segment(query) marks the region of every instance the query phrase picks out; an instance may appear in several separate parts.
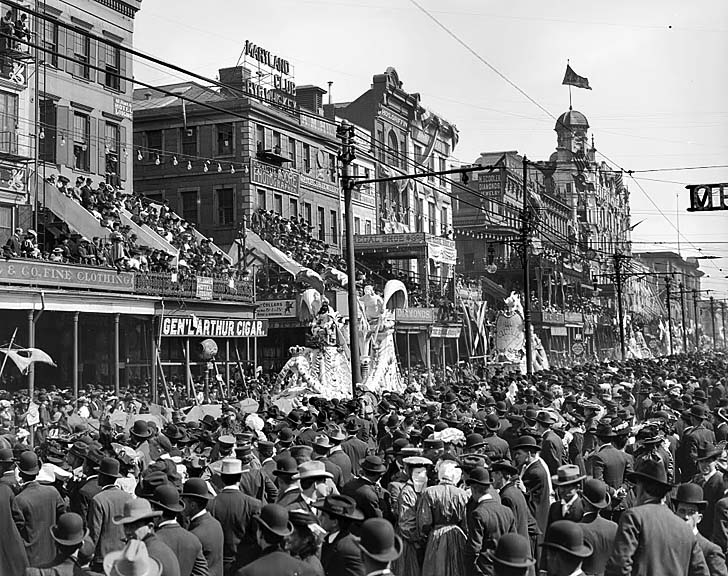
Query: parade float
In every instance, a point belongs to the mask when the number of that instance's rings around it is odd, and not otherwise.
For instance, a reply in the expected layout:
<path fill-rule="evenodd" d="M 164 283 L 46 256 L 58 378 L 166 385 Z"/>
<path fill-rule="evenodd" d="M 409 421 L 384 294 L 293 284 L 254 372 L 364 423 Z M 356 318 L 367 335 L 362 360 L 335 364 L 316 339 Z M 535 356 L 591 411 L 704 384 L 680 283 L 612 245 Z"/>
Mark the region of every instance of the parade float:
<path fill-rule="evenodd" d="M 526 350 L 524 313 L 519 294 L 512 292 L 504 301 L 508 309 L 499 311 L 495 323 L 495 361 L 518 366 L 522 374 L 526 372 Z M 533 369 L 537 371 L 549 369 L 549 361 L 541 340 L 531 328 Z"/>

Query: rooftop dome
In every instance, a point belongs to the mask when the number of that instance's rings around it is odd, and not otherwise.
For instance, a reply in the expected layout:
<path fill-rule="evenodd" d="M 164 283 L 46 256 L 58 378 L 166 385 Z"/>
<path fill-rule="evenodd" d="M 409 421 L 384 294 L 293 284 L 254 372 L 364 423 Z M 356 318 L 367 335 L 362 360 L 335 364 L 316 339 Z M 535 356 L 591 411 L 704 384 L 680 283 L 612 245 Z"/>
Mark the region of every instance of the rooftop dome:
<path fill-rule="evenodd" d="M 589 125 L 585 115 L 578 111 L 569 109 L 570 110 L 562 114 L 557 120 L 555 129 L 558 130 L 562 127 L 570 128 L 574 128 L 578 127 L 583 128 L 589 128 Z"/>

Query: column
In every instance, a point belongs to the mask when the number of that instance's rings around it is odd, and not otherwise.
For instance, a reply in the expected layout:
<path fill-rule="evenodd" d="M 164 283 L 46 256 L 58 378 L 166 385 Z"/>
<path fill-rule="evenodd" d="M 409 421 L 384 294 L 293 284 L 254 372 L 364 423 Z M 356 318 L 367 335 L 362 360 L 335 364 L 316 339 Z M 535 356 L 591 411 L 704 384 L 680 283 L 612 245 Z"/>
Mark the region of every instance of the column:
<path fill-rule="evenodd" d="M 118 397 L 120 390 L 120 366 L 119 359 L 120 337 L 119 329 L 120 321 L 120 314 L 115 312 L 114 317 L 114 356 L 113 360 L 114 364 L 114 392 Z"/>
<path fill-rule="evenodd" d="M 34 311 L 32 309 L 28 311 L 28 347 L 35 347 L 35 334 Z M 31 403 L 33 401 L 34 391 L 34 368 L 32 363 L 31 363 L 28 370 L 28 392 Z"/>
<path fill-rule="evenodd" d="M 185 354 L 185 383 L 186 395 L 189 399 L 191 393 L 196 396 L 196 393 L 192 387 L 191 375 L 190 358 L 190 341 L 189 337 L 185 338 L 184 350 Z"/>
<path fill-rule="evenodd" d="M 79 353 L 79 320 L 80 312 L 73 312 L 73 341 L 72 364 L 72 379 L 73 393 L 74 397 L 78 398 L 78 375 Z"/>
<path fill-rule="evenodd" d="M 150 346 L 151 368 L 151 380 L 150 385 L 151 389 L 150 391 L 153 403 L 158 403 L 157 386 L 157 365 L 158 357 L 156 345 L 156 332 L 154 328 L 156 323 L 154 318 L 152 318 L 150 324 Z"/>
<path fill-rule="evenodd" d="M 226 359 L 225 368 L 225 389 L 229 397 L 230 395 L 230 341 L 228 337 L 225 342 Z"/>

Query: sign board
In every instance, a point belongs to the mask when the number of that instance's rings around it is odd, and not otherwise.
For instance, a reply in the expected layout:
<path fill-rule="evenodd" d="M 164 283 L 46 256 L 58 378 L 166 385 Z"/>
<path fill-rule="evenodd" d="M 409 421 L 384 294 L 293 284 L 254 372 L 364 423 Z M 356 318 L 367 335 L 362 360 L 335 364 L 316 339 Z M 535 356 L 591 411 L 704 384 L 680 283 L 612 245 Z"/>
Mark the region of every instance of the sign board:
<path fill-rule="evenodd" d="M 685 187 L 690 191 L 690 207 L 687 211 L 709 211 L 728 210 L 728 183 L 722 183 L 718 184 L 709 184 L 689 185 Z"/>
<path fill-rule="evenodd" d="M 434 308 L 415 307 L 411 308 L 395 309 L 395 322 L 403 324 L 432 324 L 435 322 L 437 310 Z"/>
<path fill-rule="evenodd" d="M 204 300 L 213 300 L 213 277 L 196 276 L 196 298 Z"/>
<path fill-rule="evenodd" d="M 0 189 L 10 191 L 14 193 L 26 193 L 26 169 L 9 163 L 0 163 Z"/>
<path fill-rule="evenodd" d="M 576 356 L 581 356 L 584 352 L 585 351 L 584 346 L 581 342 L 574 342 L 572 345 L 571 349 L 572 353 Z"/>
<path fill-rule="evenodd" d="M 424 233 L 397 233 L 393 234 L 383 234 L 355 235 L 354 240 L 355 248 L 374 248 L 383 247 L 404 246 L 413 245 L 424 246 L 426 241 Z"/>
<path fill-rule="evenodd" d="M 564 324 L 564 313 L 543 312 L 542 315 L 543 323 L 550 324 Z"/>
<path fill-rule="evenodd" d="M 114 269 L 96 268 L 77 266 L 69 266 L 38 261 L 22 260 L 0 260 L 0 283 L 71 288 L 80 288 L 130 293 L 134 291 L 134 274 L 127 272 L 118 272 Z"/>
<path fill-rule="evenodd" d="M 499 171 L 494 173 L 479 173 L 477 180 L 477 191 L 487 196 L 500 196 L 502 192 L 501 175 Z"/>
<path fill-rule="evenodd" d="M 25 63 L 9 59 L 7 64 L 0 67 L 0 78 L 11 81 L 19 86 L 25 86 L 27 82 L 27 71 Z"/>
<path fill-rule="evenodd" d="M 303 174 L 300 174 L 300 185 L 307 188 L 330 195 L 338 197 L 340 192 L 339 188 L 336 184 L 322 180 Z"/>
<path fill-rule="evenodd" d="M 567 328 L 564 326 L 552 326 L 551 325 L 550 330 L 552 336 L 561 336 L 566 337 L 568 334 Z"/>
<path fill-rule="evenodd" d="M 432 326 L 430 329 L 430 336 L 433 338 L 459 338 L 461 331 L 461 326 Z"/>
<path fill-rule="evenodd" d="M 498 353 L 503 355 L 511 361 L 518 361 L 523 351 L 525 343 L 525 335 L 524 322 L 522 317 L 519 313 L 514 313 L 510 315 L 500 312 L 497 317 L 495 325 L 496 331 L 495 346 Z"/>
<path fill-rule="evenodd" d="M 121 99 L 117 97 L 114 97 L 114 114 L 120 117 L 131 120 L 133 117 L 133 106 L 131 102 Z"/>
<path fill-rule="evenodd" d="M 243 337 L 266 337 L 268 330 L 268 319 L 244 320 L 239 320 L 215 318 L 201 318 L 193 315 L 180 317 L 163 317 L 161 332 L 161 336 L 206 337 L 230 337 L 234 338 Z"/>
<path fill-rule="evenodd" d="M 264 48 L 246 39 L 243 52 L 246 61 L 251 60 L 250 64 L 260 74 L 256 77 L 252 75 L 244 81 L 244 91 L 265 101 L 289 108 L 295 108 L 296 85 L 294 80 L 292 67 L 288 61 L 276 55 Z"/>
<path fill-rule="evenodd" d="M 389 109 L 384 107 L 379 107 L 379 116 L 384 119 L 385 119 L 394 125 L 404 130 L 407 130 L 409 123 L 407 119 L 394 112 Z"/>
<path fill-rule="evenodd" d="M 257 302 L 256 316 L 259 318 L 277 318 L 296 317 L 296 301 L 292 299 L 288 299 L 286 300 L 266 300 Z"/>
<path fill-rule="evenodd" d="M 263 163 L 251 158 L 250 183 L 261 185 L 271 189 L 279 190 L 290 194 L 297 195 L 299 187 L 299 174 L 295 171 Z"/>

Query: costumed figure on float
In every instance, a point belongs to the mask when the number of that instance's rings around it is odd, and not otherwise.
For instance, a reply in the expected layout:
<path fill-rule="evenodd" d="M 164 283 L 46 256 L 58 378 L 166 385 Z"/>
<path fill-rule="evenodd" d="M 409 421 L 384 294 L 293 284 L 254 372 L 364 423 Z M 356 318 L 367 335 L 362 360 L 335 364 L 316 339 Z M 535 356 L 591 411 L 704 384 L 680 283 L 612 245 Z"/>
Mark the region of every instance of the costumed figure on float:
<path fill-rule="evenodd" d="M 508 310 L 499 312 L 495 322 L 496 334 L 496 352 L 498 361 L 518 364 L 522 373 L 526 373 L 525 332 L 524 315 L 520 297 L 516 292 L 511 292 L 510 296 L 504 300 Z M 533 369 L 537 371 L 549 369 L 549 364 L 548 358 L 540 339 L 531 328 L 533 364 Z"/>

